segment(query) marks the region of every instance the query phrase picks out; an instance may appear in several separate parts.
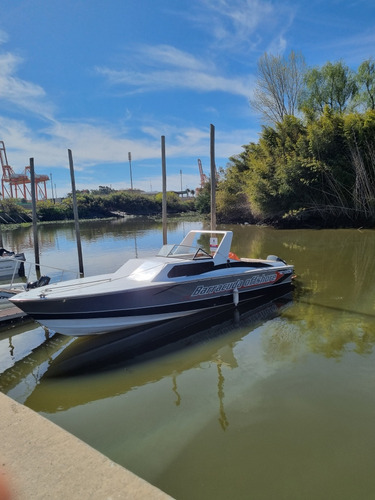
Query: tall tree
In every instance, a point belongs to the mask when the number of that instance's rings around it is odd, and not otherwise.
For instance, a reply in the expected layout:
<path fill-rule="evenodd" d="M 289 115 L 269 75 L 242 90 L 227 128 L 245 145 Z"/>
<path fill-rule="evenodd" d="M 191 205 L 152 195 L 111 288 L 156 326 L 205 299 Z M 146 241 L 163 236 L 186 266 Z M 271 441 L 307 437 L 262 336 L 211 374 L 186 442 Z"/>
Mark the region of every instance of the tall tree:
<path fill-rule="evenodd" d="M 321 115 L 327 105 L 329 109 L 341 113 L 345 112 L 357 94 L 358 90 L 355 73 L 342 62 L 339 61 L 335 63 L 327 62 L 321 69 L 315 68 L 308 70 L 305 75 L 305 88 L 300 103 L 300 107 L 308 116 L 312 113 Z"/>
<path fill-rule="evenodd" d="M 265 53 L 258 61 L 258 74 L 255 89 L 250 104 L 268 123 L 275 124 L 282 122 L 285 116 L 290 115 L 295 116 L 300 95 L 303 85 L 306 68 L 304 59 L 302 55 L 291 51 L 288 58 L 278 55 L 276 56 Z"/>
<path fill-rule="evenodd" d="M 364 105 L 366 109 L 375 110 L 375 63 L 373 59 L 368 59 L 361 64 L 358 69 L 357 75 L 357 79 L 359 90 L 359 101 Z"/>

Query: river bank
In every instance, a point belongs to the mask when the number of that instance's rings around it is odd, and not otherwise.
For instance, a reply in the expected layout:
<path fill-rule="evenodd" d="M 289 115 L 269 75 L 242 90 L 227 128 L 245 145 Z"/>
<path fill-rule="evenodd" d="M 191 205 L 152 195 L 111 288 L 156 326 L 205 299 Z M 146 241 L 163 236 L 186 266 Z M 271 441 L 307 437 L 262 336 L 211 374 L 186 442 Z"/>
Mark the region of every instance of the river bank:
<path fill-rule="evenodd" d="M 375 227 L 375 222 L 373 218 L 358 215 L 349 210 L 341 213 L 328 208 L 327 210 L 302 210 L 295 213 L 287 214 L 265 218 L 264 220 L 256 222 L 257 225 L 264 225 L 273 227 L 277 229 L 353 229 L 364 228 L 371 229 Z"/>
<path fill-rule="evenodd" d="M 173 498 L 106 457 L 74 436 L 35 412 L 0 393 L 0 421 L 1 441 L 0 454 L 2 466 L 0 470 L 0 498 L 4 500 L 19 499 L 17 500 L 44 499 L 69 499 L 91 500 L 108 498 L 130 500 L 149 498 L 164 500 Z M 9 495 L 5 493 L 7 488 Z"/>
<path fill-rule="evenodd" d="M 277 213 L 266 216 L 252 214 L 249 205 L 247 208 L 239 211 L 234 207 L 230 210 L 223 211 L 218 207 L 216 218 L 218 224 L 242 224 L 263 225 L 281 229 L 299 229 L 374 228 L 375 221 L 372 216 L 350 208 L 330 206 L 313 207 Z M 113 193 L 107 200 L 104 196 L 88 195 L 78 200 L 78 214 L 81 221 L 107 220 L 138 217 L 145 217 L 156 220 L 161 220 L 162 216 L 161 205 L 161 199 L 152 199 L 148 196 L 137 193 Z M 169 197 L 167 205 L 168 219 L 210 220 L 210 202 L 208 197 L 203 204 L 199 197 L 180 198 L 172 193 L 168 193 Z M 74 220 L 71 200 L 68 198 L 55 203 L 49 200 L 38 203 L 37 210 L 38 225 L 69 222 Z M 32 223 L 31 211 L 25 208 L 25 204 L 19 203 L 14 200 L 3 200 L 0 204 L 0 226 L 7 229 L 20 225 L 28 225 Z"/>

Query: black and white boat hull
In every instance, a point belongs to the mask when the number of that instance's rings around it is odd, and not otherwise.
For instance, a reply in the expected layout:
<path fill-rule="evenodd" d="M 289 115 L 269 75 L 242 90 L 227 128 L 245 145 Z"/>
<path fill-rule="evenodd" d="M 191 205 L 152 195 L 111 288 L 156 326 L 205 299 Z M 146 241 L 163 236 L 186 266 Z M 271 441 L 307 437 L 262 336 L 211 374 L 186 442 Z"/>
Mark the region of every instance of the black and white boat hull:
<path fill-rule="evenodd" d="M 188 258 L 180 253 L 172 257 L 162 255 L 149 260 L 141 259 L 132 259 L 113 274 L 75 280 L 43 287 L 20 294 L 12 299 L 15 304 L 37 321 L 49 329 L 63 334 L 75 336 L 99 334 L 150 324 L 190 315 L 200 311 L 255 298 L 263 297 L 280 287 L 290 285 L 293 274 L 293 267 L 276 258 L 266 260 L 248 259 L 241 260 L 228 258 L 228 248 L 225 248 L 225 257 L 195 254 L 193 258 Z M 224 237 L 218 250 L 229 243 Z M 226 235 L 231 232 L 218 232 Z"/>

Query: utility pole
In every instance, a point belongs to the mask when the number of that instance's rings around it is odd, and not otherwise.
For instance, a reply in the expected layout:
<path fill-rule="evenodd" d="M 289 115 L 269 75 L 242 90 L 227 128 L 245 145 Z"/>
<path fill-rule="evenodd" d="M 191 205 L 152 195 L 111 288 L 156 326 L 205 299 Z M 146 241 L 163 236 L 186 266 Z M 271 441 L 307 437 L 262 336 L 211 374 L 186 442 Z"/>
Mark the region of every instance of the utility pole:
<path fill-rule="evenodd" d="M 133 185 L 132 174 L 131 157 L 131 152 L 129 152 L 128 155 L 129 164 L 130 172 L 131 189 L 132 191 L 133 189 Z"/>
<path fill-rule="evenodd" d="M 182 186 L 182 170 L 180 170 L 180 179 L 181 191 L 181 193 L 183 189 Z"/>

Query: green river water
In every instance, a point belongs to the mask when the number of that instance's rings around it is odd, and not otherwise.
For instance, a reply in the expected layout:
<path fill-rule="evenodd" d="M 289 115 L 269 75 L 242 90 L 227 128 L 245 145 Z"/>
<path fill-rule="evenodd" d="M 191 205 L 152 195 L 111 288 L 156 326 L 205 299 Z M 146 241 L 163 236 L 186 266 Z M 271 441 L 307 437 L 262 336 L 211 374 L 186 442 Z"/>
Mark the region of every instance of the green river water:
<path fill-rule="evenodd" d="M 374 353 L 375 333 L 375 230 L 282 230 L 250 226 L 219 226 L 234 231 L 232 250 L 242 257 L 264 257 L 274 253 L 295 266 L 295 289 L 292 295 L 253 305 L 244 309 L 201 319 L 193 324 L 183 321 L 155 331 L 164 336 L 156 344 L 150 331 L 132 344 L 118 337 L 106 341 L 74 338 L 50 334 L 33 322 L 0 331 L 0 390 L 54 422 L 178 500 L 237 499 L 271 500 L 316 499 L 375 499 L 375 357 Z M 81 223 L 85 275 L 115 271 L 128 257 L 153 255 L 162 246 L 162 227 L 156 221 L 136 219 Z M 59 272 L 56 268 L 78 269 L 74 224 L 43 226 L 39 227 L 42 271 L 53 276 Z M 3 234 L 4 247 L 25 252 L 28 260 L 33 260 L 32 229 L 21 228 Z M 168 242 L 179 242 L 189 230 L 203 227 L 201 222 L 171 221 L 168 227 Z"/>

